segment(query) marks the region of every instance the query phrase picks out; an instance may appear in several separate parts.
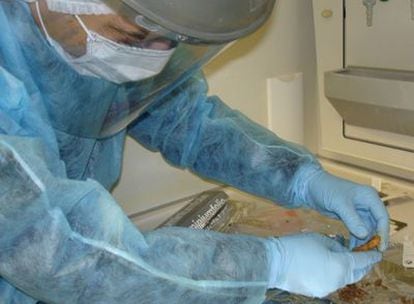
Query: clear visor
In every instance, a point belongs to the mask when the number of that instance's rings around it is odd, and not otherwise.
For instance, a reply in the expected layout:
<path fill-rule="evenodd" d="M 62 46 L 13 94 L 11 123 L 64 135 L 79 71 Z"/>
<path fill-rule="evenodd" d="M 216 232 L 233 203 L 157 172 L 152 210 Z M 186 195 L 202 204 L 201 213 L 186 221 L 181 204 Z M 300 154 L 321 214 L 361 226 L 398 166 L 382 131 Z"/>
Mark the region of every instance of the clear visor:
<path fill-rule="evenodd" d="M 199 69 L 222 50 L 226 44 L 210 44 L 185 38 L 177 33 L 170 32 L 155 24 L 151 23 L 139 14 L 130 15 L 117 13 L 105 15 L 82 15 L 76 16 L 82 25 L 88 36 L 88 44 L 83 51 L 81 47 L 77 50 L 64 49 L 74 58 L 70 58 L 72 66 L 76 65 L 75 70 L 86 76 L 96 76 L 84 79 L 83 83 L 102 81 L 107 83 L 102 86 L 91 85 L 91 89 L 98 87 L 103 91 L 90 92 L 88 99 L 81 98 L 74 100 L 70 116 L 54 113 L 50 115 L 56 129 L 78 136 L 98 138 L 108 137 L 124 129 L 144 112 L 154 103 L 161 100 L 171 92 L 184 79 Z M 115 82 L 97 76 L 103 68 L 107 70 L 113 68 L 113 74 L 129 71 L 128 75 L 140 70 L 153 72 L 139 80 Z M 111 63 L 105 56 L 114 50 L 118 50 L 124 55 L 116 57 Z M 97 64 L 89 58 L 91 53 L 99 57 L 103 64 Z M 137 51 L 141 52 L 145 60 L 138 60 Z M 87 67 L 88 71 L 82 72 L 83 67 Z M 96 33 L 100 38 L 94 41 Z M 74 56 L 75 50 L 79 53 Z"/>
<path fill-rule="evenodd" d="M 77 130 L 83 132 L 82 136 L 93 136 L 106 137 L 118 132 L 123 129 L 143 113 L 152 104 L 158 101 L 171 92 L 178 83 L 199 69 L 219 53 L 228 44 L 224 43 L 219 44 L 215 43 L 211 43 L 170 31 L 140 15 L 124 6 L 118 8 L 117 14 L 129 22 L 133 22 L 140 30 L 131 40 L 127 41 L 128 45 L 135 47 L 146 49 L 167 50 L 174 49 L 173 54 L 160 73 L 148 79 L 142 80 L 136 83 L 131 83 L 124 86 L 125 91 L 125 95 L 114 101 L 109 107 L 102 124 L 101 128 L 91 133 L 89 129 L 85 134 L 85 129 Z M 131 67 L 135 63 L 131 62 Z"/>

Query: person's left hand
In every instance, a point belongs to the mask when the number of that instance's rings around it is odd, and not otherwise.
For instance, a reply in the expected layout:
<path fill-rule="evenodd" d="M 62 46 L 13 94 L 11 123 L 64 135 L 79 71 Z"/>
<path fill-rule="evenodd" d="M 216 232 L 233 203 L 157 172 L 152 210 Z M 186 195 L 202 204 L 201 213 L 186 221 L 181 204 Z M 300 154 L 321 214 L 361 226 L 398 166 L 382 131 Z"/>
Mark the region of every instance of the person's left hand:
<path fill-rule="evenodd" d="M 377 234 L 381 237 L 381 243 L 379 248 L 382 252 L 387 248 L 389 235 L 389 217 L 385 207 L 374 188 L 355 183 L 332 175 L 322 170 L 311 176 L 306 184 L 305 195 L 306 201 L 305 205 L 320 212 L 322 214 L 342 220 L 351 233 L 350 246 L 352 248 L 366 242 L 374 235 Z"/>

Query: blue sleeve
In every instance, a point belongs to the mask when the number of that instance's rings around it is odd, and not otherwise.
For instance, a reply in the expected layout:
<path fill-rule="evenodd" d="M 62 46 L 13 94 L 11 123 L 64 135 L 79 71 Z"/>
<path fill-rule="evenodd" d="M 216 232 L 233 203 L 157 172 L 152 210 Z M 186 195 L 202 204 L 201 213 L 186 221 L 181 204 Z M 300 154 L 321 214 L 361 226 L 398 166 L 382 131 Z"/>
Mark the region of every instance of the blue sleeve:
<path fill-rule="evenodd" d="M 285 141 L 263 127 L 255 123 L 242 114 L 229 108 L 217 97 L 208 97 L 206 83 L 203 77 L 199 75 L 187 81 L 166 98 L 153 107 L 130 128 L 129 134 L 151 150 L 160 151 L 165 158 L 174 165 L 190 169 L 203 177 L 218 181 L 291 207 L 301 205 L 299 190 L 301 181 L 299 177 L 302 171 L 310 167 L 318 168 L 320 166 L 312 154 L 302 147 Z"/>
<path fill-rule="evenodd" d="M 41 115 L 39 94 L 29 95 L 21 82 L 0 67 L 0 232 L 0 302 L 25 304 L 40 301 L 47 303 L 178 303 L 182 304 L 191 303 L 262 303 L 269 280 L 270 249 L 269 241 L 259 238 L 177 228 L 162 229 L 143 234 L 131 223 L 105 188 L 94 180 L 79 181 L 67 178 L 53 136 L 53 130 L 48 126 L 46 118 Z"/>

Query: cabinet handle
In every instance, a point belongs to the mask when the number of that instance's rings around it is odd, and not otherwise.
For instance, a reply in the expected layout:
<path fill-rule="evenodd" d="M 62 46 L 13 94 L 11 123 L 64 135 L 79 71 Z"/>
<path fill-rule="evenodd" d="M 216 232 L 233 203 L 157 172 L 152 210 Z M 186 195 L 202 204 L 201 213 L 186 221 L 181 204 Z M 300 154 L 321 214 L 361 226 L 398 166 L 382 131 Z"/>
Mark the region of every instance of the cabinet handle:
<path fill-rule="evenodd" d="M 321 16 L 325 18 L 329 18 L 333 16 L 333 11 L 330 9 L 325 9 L 321 12 Z"/>

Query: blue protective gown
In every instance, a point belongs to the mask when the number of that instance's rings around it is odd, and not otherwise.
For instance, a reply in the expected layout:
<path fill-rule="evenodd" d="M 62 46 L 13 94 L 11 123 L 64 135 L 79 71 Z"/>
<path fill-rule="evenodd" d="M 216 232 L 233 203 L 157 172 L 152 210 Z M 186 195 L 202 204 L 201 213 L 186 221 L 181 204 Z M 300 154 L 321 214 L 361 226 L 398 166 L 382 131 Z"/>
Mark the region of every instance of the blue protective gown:
<path fill-rule="evenodd" d="M 203 77 L 196 73 L 181 81 L 170 95 L 156 103 L 127 129 L 107 139 L 80 138 L 61 131 L 51 121 L 71 122 L 88 120 L 92 129 L 103 119 L 106 105 L 125 96 L 131 87 L 115 85 L 98 79 L 77 75 L 49 46 L 34 22 L 27 4 L 18 0 L 0 0 L 0 285 L 0 303 L 50 303 L 262 303 L 268 285 L 271 251 L 267 239 L 177 228 L 161 229 L 143 234 L 131 223 L 108 192 L 119 177 L 125 136 L 129 134 L 148 148 L 159 152 L 172 164 L 252 193 L 292 206 L 298 203 L 296 178 L 304 168 L 319 165 L 307 151 L 283 141 L 237 112 L 229 109 L 216 97 L 206 97 L 207 88 Z"/>

